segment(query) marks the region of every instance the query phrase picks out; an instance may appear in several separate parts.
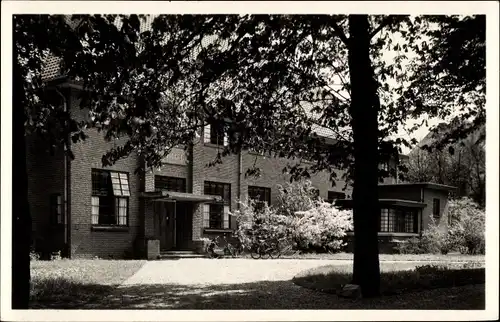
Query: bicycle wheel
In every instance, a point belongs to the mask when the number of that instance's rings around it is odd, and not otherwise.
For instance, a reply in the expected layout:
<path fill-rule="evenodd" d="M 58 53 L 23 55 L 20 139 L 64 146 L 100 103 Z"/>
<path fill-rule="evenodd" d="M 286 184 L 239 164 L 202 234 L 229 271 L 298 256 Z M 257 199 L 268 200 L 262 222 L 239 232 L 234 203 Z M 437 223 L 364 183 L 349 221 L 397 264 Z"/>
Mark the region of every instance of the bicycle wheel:
<path fill-rule="evenodd" d="M 230 244 L 228 246 L 228 250 L 230 254 L 233 258 L 236 258 L 237 256 L 236 248 Z"/>
<path fill-rule="evenodd" d="M 266 259 L 270 257 L 271 256 L 270 254 L 271 250 L 269 249 L 265 249 L 261 248 L 261 257 L 262 259 Z"/>
<path fill-rule="evenodd" d="M 269 254 L 272 260 L 273 259 L 277 259 L 281 256 L 280 247 L 279 249 L 278 245 L 276 245 L 270 249 Z"/>
<path fill-rule="evenodd" d="M 250 254 L 253 259 L 257 259 L 261 258 L 261 254 L 260 247 L 255 247 L 257 248 L 252 248 L 252 251 L 251 249 Z"/>

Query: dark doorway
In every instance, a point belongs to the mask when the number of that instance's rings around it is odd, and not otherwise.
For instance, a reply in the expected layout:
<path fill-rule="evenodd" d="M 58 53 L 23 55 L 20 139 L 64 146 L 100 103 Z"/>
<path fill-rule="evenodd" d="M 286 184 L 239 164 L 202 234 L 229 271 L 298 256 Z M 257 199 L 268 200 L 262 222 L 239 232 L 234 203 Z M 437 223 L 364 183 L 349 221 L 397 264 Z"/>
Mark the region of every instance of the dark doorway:
<path fill-rule="evenodd" d="M 176 230 L 175 239 L 176 243 L 175 248 L 181 250 L 185 250 L 189 249 L 191 245 L 192 235 L 192 204 L 187 202 L 177 202 L 176 209 Z"/>

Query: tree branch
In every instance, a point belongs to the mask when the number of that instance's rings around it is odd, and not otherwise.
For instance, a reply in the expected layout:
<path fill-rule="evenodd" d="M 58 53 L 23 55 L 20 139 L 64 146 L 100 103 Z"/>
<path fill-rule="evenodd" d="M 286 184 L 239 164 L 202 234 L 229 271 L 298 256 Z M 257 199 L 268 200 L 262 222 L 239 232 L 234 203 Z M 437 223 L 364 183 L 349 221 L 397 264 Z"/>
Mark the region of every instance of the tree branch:
<path fill-rule="evenodd" d="M 389 16 L 381 22 L 379 26 L 373 30 L 369 37 L 371 39 L 379 32 L 385 27 L 393 23 L 402 21 L 402 20 L 404 16 L 396 15 L 391 15 Z"/>
<path fill-rule="evenodd" d="M 332 24 L 335 32 L 346 46 L 348 45 L 348 39 L 341 28 L 334 20 Z"/>

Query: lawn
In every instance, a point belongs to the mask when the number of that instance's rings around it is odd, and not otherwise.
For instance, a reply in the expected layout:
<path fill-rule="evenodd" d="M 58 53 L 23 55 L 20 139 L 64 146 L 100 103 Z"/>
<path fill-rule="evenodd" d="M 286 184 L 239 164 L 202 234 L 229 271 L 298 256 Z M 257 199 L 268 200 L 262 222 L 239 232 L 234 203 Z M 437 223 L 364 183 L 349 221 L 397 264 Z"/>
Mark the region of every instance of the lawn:
<path fill-rule="evenodd" d="M 80 304 L 98 300 L 124 281 L 142 267 L 145 261 L 90 260 L 57 260 L 53 261 L 31 261 L 31 284 L 30 301 L 33 308 L 44 306 L 48 303 L 56 305 L 63 303 L 74 303 L 75 307 Z"/>
<path fill-rule="evenodd" d="M 458 253 L 454 254 L 449 254 L 445 255 L 439 254 L 380 254 L 378 259 L 382 262 L 389 261 L 412 261 L 431 262 L 435 261 L 452 262 L 467 262 L 471 261 L 480 262 L 485 262 L 485 255 L 464 255 Z M 323 254 L 311 253 L 303 253 L 305 254 L 284 255 L 279 258 L 284 259 L 313 259 L 336 260 L 353 260 L 353 253 L 327 253 Z M 245 254 L 241 257 L 251 258 L 250 254 Z"/>
<path fill-rule="evenodd" d="M 392 295 L 431 289 L 452 287 L 485 283 L 485 272 L 484 263 L 471 261 L 464 263 L 453 263 L 418 265 L 411 262 L 390 263 L 384 262 L 381 263 L 381 291 L 383 295 Z M 328 293 L 336 293 L 340 290 L 342 285 L 349 284 L 352 278 L 352 265 L 326 265 L 305 271 L 297 275 L 293 280 L 295 284 L 306 288 Z"/>

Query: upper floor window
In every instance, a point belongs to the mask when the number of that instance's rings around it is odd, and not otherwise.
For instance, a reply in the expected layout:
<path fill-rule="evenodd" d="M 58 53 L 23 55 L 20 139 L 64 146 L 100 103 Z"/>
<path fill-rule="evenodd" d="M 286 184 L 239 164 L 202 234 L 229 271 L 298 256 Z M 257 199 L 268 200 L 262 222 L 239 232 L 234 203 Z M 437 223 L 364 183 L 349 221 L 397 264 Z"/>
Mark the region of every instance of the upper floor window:
<path fill-rule="evenodd" d="M 158 191 L 164 190 L 176 192 L 186 192 L 186 180 L 185 178 L 181 178 L 165 176 L 155 175 L 154 179 L 155 181 L 155 190 Z"/>
<path fill-rule="evenodd" d="M 92 194 L 91 198 L 92 212 L 92 224 L 97 225 L 111 225 L 128 226 L 128 212 L 130 191 L 128 177 L 128 173 L 97 169 L 92 169 Z"/>
<path fill-rule="evenodd" d="M 208 203 L 203 205 L 203 212 L 204 224 L 203 224 L 205 228 L 222 229 L 222 228 L 226 229 L 230 228 L 229 214 L 231 201 L 231 185 L 226 183 L 215 182 L 209 181 L 205 181 L 204 186 L 204 194 L 209 195 L 214 195 L 221 196 L 222 200 L 222 203 Z"/>
<path fill-rule="evenodd" d="M 223 128 L 221 125 L 219 125 L 209 124 L 205 126 L 204 131 L 204 142 L 207 143 L 218 145 L 222 145 L 226 146 L 228 143 L 228 137 Z"/>

